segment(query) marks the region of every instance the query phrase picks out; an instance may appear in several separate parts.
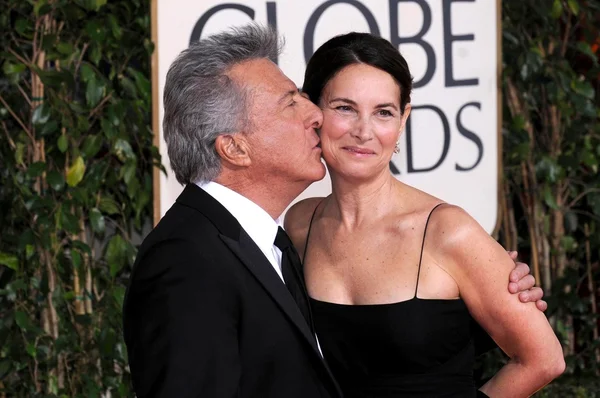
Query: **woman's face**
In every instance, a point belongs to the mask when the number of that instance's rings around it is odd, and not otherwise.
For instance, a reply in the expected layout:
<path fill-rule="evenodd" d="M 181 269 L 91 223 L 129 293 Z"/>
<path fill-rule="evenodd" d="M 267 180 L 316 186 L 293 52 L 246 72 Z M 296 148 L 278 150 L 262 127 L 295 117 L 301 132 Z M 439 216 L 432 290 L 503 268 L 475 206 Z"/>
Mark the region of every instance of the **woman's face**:
<path fill-rule="evenodd" d="M 325 87 L 319 104 L 323 111 L 324 117 L 320 134 L 323 157 L 331 171 L 349 177 L 363 179 L 378 175 L 385 170 L 389 172 L 389 164 L 397 141 L 410 112 L 410 104 L 406 107 L 403 115 L 400 111 L 400 88 L 392 76 L 385 71 L 363 64 L 353 64 L 343 69 L 329 81 Z"/>

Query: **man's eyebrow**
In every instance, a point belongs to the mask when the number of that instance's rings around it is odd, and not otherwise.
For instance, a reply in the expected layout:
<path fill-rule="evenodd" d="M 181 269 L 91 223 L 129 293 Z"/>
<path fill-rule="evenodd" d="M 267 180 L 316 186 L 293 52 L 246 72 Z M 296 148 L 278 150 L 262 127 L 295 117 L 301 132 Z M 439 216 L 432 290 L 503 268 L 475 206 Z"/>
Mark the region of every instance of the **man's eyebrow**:
<path fill-rule="evenodd" d="M 294 90 L 290 90 L 285 93 L 278 101 L 279 104 L 283 103 L 287 98 L 294 95 L 298 93 L 298 90 L 296 89 Z"/>

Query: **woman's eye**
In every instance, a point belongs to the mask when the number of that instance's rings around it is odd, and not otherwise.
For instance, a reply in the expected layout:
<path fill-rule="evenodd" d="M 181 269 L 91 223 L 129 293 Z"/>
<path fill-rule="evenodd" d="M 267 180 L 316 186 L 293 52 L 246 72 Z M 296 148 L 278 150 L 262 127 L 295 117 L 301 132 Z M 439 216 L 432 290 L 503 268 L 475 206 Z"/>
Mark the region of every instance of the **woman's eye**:
<path fill-rule="evenodd" d="M 350 111 L 353 109 L 349 106 L 343 105 L 336 107 L 337 110 L 344 111 Z"/>
<path fill-rule="evenodd" d="M 389 117 L 387 116 L 393 116 L 393 114 L 388 110 L 383 109 L 379 111 L 379 113 L 382 117 L 383 116 Z"/>

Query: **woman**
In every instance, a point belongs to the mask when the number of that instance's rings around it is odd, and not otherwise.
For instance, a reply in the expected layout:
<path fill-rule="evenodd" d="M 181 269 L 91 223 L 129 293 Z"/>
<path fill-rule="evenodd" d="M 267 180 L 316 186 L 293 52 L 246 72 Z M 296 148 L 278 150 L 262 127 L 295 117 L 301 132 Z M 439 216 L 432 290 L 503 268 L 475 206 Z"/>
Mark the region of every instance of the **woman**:
<path fill-rule="evenodd" d="M 332 194 L 326 198 L 311 198 L 298 203 L 287 212 L 285 226 L 299 252 L 303 254 L 304 270 L 317 333 L 324 355 L 347 397 L 466 397 L 471 396 L 512 397 L 529 396 L 563 372 L 565 366 L 561 347 L 545 317 L 533 304 L 522 304 L 506 290 L 505 281 L 514 265 L 508 254 L 463 210 L 396 180 L 390 172 L 389 163 L 410 112 L 411 77 L 406 61 L 388 41 L 367 34 L 351 33 L 330 40 L 317 50 L 307 66 L 303 91 L 323 110 L 324 119 L 320 134 L 322 151 L 331 177 Z M 477 392 L 472 377 L 474 354 L 471 326 L 472 317 L 482 325 L 511 360 Z"/>

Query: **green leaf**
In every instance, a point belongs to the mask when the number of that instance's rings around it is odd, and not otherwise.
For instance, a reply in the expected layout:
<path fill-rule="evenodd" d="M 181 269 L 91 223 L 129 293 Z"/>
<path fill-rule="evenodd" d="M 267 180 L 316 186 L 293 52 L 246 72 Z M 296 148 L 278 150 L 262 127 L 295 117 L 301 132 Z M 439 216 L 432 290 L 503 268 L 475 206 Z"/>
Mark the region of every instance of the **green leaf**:
<path fill-rule="evenodd" d="M 65 180 L 63 174 L 55 170 L 53 170 L 47 173 L 46 180 L 47 182 L 52 189 L 56 191 L 60 191 L 63 187 L 65 183 Z"/>
<path fill-rule="evenodd" d="M 5 74 L 11 76 L 9 75 L 19 74 L 25 71 L 27 67 L 23 64 L 13 64 L 9 62 L 5 62 L 3 68 L 3 70 Z"/>
<path fill-rule="evenodd" d="M 135 85 L 132 81 L 132 80 L 127 77 L 122 77 L 119 81 L 125 93 L 129 95 L 130 97 L 135 98 L 137 97 L 137 90 Z"/>
<path fill-rule="evenodd" d="M 79 232 L 80 228 L 79 223 L 79 219 L 74 215 L 71 212 L 70 206 L 63 204 L 60 211 L 57 212 L 57 216 L 59 217 L 59 223 L 58 225 L 59 229 L 63 229 L 69 232 L 74 234 Z"/>
<path fill-rule="evenodd" d="M 89 107 L 95 107 L 100 101 L 103 97 L 105 92 L 105 88 L 103 84 L 99 81 L 94 78 L 89 80 L 86 87 L 86 100 Z"/>
<path fill-rule="evenodd" d="M 121 177 L 126 184 L 129 184 L 135 176 L 137 167 L 135 160 L 131 160 L 126 162 L 124 166 L 121 169 Z"/>
<path fill-rule="evenodd" d="M 56 46 L 57 49 L 59 53 L 69 56 L 73 54 L 74 50 L 73 44 L 68 42 L 59 42 Z"/>
<path fill-rule="evenodd" d="M 113 290 L 113 296 L 116 302 L 117 302 L 117 306 L 118 308 L 122 308 L 123 306 L 125 294 L 126 289 L 122 286 L 119 286 L 117 284 Z"/>
<path fill-rule="evenodd" d="M 104 196 L 100 199 L 98 206 L 101 211 L 103 213 L 111 215 L 117 214 L 121 211 L 120 210 L 118 205 L 112 198 Z"/>
<path fill-rule="evenodd" d="M 72 187 L 76 186 L 82 181 L 86 168 L 83 158 L 80 156 L 78 156 L 72 166 L 68 168 L 67 172 L 67 176 L 66 180 L 68 185 Z"/>
<path fill-rule="evenodd" d="M 108 15 L 108 24 L 110 27 L 114 38 L 119 39 L 121 39 L 122 35 L 122 30 L 118 23 L 118 22 L 114 15 L 110 14 L 112 15 Z"/>
<path fill-rule="evenodd" d="M 524 130 L 526 121 L 525 122 L 525 118 L 522 115 L 518 114 L 512 120 L 512 128 L 517 131 L 519 131 Z"/>
<path fill-rule="evenodd" d="M 57 38 L 58 38 L 56 34 L 50 33 L 46 33 L 41 36 L 41 46 L 43 50 L 48 51 L 52 51 L 56 48 Z"/>
<path fill-rule="evenodd" d="M 560 0 L 554 0 L 553 7 L 552 5 L 551 17 L 554 19 L 559 19 L 562 14 L 563 10 L 562 1 Z"/>
<path fill-rule="evenodd" d="M 72 244 L 73 249 L 77 249 L 78 250 L 81 252 L 91 255 L 91 248 L 85 243 L 79 240 L 74 240 L 73 239 Z"/>
<path fill-rule="evenodd" d="M 30 317 L 24 312 L 20 311 L 15 311 L 15 320 L 18 326 L 24 331 L 33 331 L 38 329 L 39 328 L 35 327 L 31 321 Z"/>
<path fill-rule="evenodd" d="M 132 199 L 136 198 L 140 194 L 141 186 L 140 182 L 136 179 L 132 179 L 127 186 L 127 192 L 130 198 Z"/>
<path fill-rule="evenodd" d="M 15 153 L 15 160 L 18 165 L 23 165 L 24 161 L 25 146 L 23 143 L 19 142 L 15 145 L 17 146 Z"/>
<path fill-rule="evenodd" d="M 27 173 L 28 177 L 32 178 L 36 178 L 40 176 L 45 172 L 46 168 L 46 163 L 42 162 L 36 162 L 32 164 L 28 167 Z"/>
<path fill-rule="evenodd" d="M 88 135 L 85 139 L 82 147 L 82 151 L 85 156 L 90 159 L 94 157 L 98 153 L 102 146 L 103 142 L 101 135 Z"/>
<path fill-rule="evenodd" d="M 103 87 L 98 85 L 97 81 L 94 79 L 89 81 L 86 87 L 86 101 L 88 106 L 92 108 L 96 106 L 102 98 L 103 94 Z"/>
<path fill-rule="evenodd" d="M 114 145 L 113 149 L 115 154 L 119 159 L 120 161 L 124 162 L 128 159 L 134 158 L 133 150 L 130 144 L 126 140 L 122 139 L 117 139 Z"/>
<path fill-rule="evenodd" d="M 29 244 L 28 243 L 25 247 L 26 259 L 29 261 L 35 252 L 35 248 L 33 245 Z"/>
<path fill-rule="evenodd" d="M 65 292 L 63 295 L 63 299 L 67 301 L 71 301 L 75 299 L 75 293 L 72 291 L 68 291 L 70 292 Z"/>
<path fill-rule="evenodd" d="M 594 63 L 596 65 L 598 62 L 596 55 L 593 51 L 591 47 L 588 42 L 578 41 L 576 45 L 577 49 L 581 52 L 589 57 Z"/>
<path fill-rule="evenodd" d="M 125 264 L 127 259 L 128 249 L 126 241 L 119 235 L 114 235 L 109 242 L 107 246 L 106 254 L 106 258 L 110 269 L 110 276 L 115 277 Z"/>
<path fill-rule="evenodd" d="M 576 93 L 581 95 L 591 100 L 595 99 L 595 92 L 593 87 L 589 81 L 583 80 L 573 80 L 571 83 L 571 87 Z"/>
<path fill-rule="evenodd" d="M 95 0 L 95 10 L 97 11 L 103 6 L 107 3 L 107 0 Z"/>
<path fill-rule="evenodd" d="M 26 351 L 32 358 L 36 358 L 37 354 L 37 351 L 35 345 L 31 343 L 28 343 L 26 347 Z"/>
<path fill-rule="evenodd" d="M 104 233 L 105 229 L 105 221 L 104 217 L 98 208 L 93 208 L 90 212 L 89 217 L 92 228 L 92 230 L 96 233 L 100 234 Z"/>
<path fill-rule="evenodd" d="M 40 135 L 45 136 L 49 135 L 57 131 L 58 129 L 58 123 L 54 120 L 52 120 L 44 124 L 40 132 Z"/>
<path fill-rule="evenodd" d="M 558 210 L 560 208 L 559 207 L 555 199 L 549 186 L 545 185 L 543 193 L 544 197 L 544 201 L 548 207 L 549 207 L 554 210 Z"/>
<path fill-rule="evenodd" d="M 16 256 L 8 254 L 9 253 L 0 252 L 0 264 L 5 266 L 15 271 L 17 271 L 19 267 L 18 259 Z"/>
<path fill-rule="evenodd" d="M 75 87 L 75 81 L 73 76 L 69 71 L 65 69 L 59 70 L 43 70 L 34 67 L 35 72 L 38 74 L 43 83 L 49 87 L 57 89 L 61 88 L 65 85 L 69 88 Z"/>
<path fill-rule="evenodd" d="M 48 5 L 47 2 L 47 0 L 38 0 L 34 5 L 34 13 L 36 17 L 38 17 L 42 15 L 44 15 L 44 13 L 40 13 L 40 9 L 43 7 Z"/>
<path fill-rule="evenodd" d="M 46 4 L 41 7 L 40 8 L 38 14 L 39 12 L 39 16 L 43 16 L 50 13 L 52 11 L 52 7 L 50 4 Z"/>
<path fill-rule="evenodd" d="M 561 245 L 565 250 L 567 252 L 571 252 L 577 248 L 577 242 L 574 237 L 570 236 L 566 235 L 568 236 L 563 236 L 561 239 Z"/>
<path fill-rule="evenodd" d="M 83 262 L 81 254 L 76 250 L 71 250 L 70 252 L 72 264 L 75 269 L 80 269 Z"/>
<path fill-rule="evenodd" d="M 57 146 L 60 151 L 60 152 L 65 153 L 68 148 L 68 140 L 65 134 L 63 134 L 58 138 L 57 142 Z"/>
<path fill-rule="evenodd" d="M 88 119 L 86 115 L 80 115 L 77 119 L 77 128 L 79 131 L 86 132 L 89 130 L 90 130 L 90 124 Z"/>
<path fill-rule="evenodd" d="M 89 36 L 92 40 L 101 43 L 105 39 L 106 33 L 106 28 L 97 20 L 88 21 L 85 27 L 85 30 Z"/>
<path fill-rule="evenodd" d="M 51 114 L 50 108 L 51 107 L 45 104 L 47 103 L 42 103 L 44 104 L 39 105 L 34 111 L 32 115 L 32 123 L 38 125 L 46 123 L 49 119 Z"/>
<path fill-rule="evenodd" d="M 136 84 L 137 89 L 141 96 L 146 98 L 150 98 L 151 94 L 151 84 L 149 79 L 145 75 L 131 67 L 127 68 L 128 73 L 133 76 Z"/>
<path fill-rule="evenodd" d="M 30 31 L 32 27 L 31 25 L 31 21 L 28 20 L 23 18 L 18 18 L 15 23 L 15 31 L 21 36 L 27 36 L 27 34 L 26 34 L 29 29 Z"/>
<path fill-rule="evenodd" d="M 577 0 L 568 0 L 567 2 L 569 8 L 574 15 L 578 15 L 579 11 L 579 4 Z"/>
<path fill-rule="evenodd" d="M 101 59 L 102 55 L 101 49 L 99 45 L 93 45 L 92 44 L 91 49 L 89 52 L 91 61 L 92 61 L 97 67 Z"/>
<path fill-rule="evenodd" d="M 583 150 L 581 153 L 580 158 L 581 156 L 581 161 L 587 166 L 592 168 L 592 169 L 596 170 L 598 166 L 598 159 L 595 155 L 591 150 Z"/>
<path fill-rule="evenodd" d="M 95 74 L 94 70 L 89 64 L 85 63 L 83 63 L 81 67 L 80 71 L 82 78 L 83 81 L 87 83 L 89 81 L 93 79 L 95 79 Z"/>

